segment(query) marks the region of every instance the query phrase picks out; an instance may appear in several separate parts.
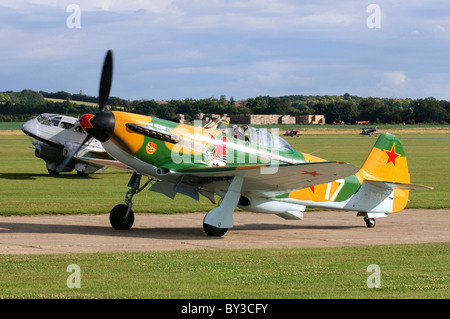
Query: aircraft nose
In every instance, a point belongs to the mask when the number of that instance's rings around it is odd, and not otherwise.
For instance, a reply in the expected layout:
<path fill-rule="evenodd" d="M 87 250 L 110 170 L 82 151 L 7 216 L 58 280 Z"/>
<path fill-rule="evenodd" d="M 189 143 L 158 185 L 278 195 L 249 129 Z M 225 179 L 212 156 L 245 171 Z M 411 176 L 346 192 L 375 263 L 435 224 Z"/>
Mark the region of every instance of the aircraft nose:
<path fill-rule="evenodd" d="M 115 118 L 113 113 L 108 111 L 102 112 L 96 112 L 88 114 L 83 115 L 80 120 L 80 126 L 89 134 L 101 142 L 105 142 L 109 140 L 111 135 L 114 131 L 115 125 Z"/>
<path fill-rule="evenodd" d="M 36 119 L 33 119 L 26 122 L 21 125 L 21 129 L 24 133 L 28 135 L 32 134 L 36 134 L 37 128 L 37 123 L 38 123 Z"/>

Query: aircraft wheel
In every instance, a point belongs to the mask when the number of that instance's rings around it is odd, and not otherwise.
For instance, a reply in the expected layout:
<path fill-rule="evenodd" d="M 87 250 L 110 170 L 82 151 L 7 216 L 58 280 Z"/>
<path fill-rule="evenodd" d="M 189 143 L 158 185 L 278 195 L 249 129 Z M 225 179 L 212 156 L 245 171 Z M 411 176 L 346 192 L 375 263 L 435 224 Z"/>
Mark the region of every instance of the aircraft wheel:
<path fill-rule="evenodd" d="M 134 222 L 134 214 L 132 210 L 130 212 L 127 218 L 125 220 L 125 216 L 128 209 L 128 206 L 124 204 L 119 204 L 112 209 L 110 213 L 110 222 L 112 227 L 116 230 L 129 230 L 132 226 Z"/>
<path fill-rule="evenodd" d="M 52 170 L 48 169 L 49 176 L 50 175 L 56 176 L 54 175 L 59 175 L 59 172 L 56 170 Z"/>
<path fill-rule="evenodd" d="M 371 218 L 365 217 L 364 220 L 366 224 L 366 225 L 368 228 L 372 228 L 375 227 L 376 223 L 374 218 Z"/>
<path fill-rule="evenodd" d="M 77 170 L 77 175 L 80 177 L 87 177 L 89 174 L 82 171 Z"/>
<path fill-rule="evenodd" d="M 205 232 L 208 236 L 221 236 L 225 235 L 228 230 L 228 228 L 220 228 L 207 224 L 203 223 L 203 228 Z"/>

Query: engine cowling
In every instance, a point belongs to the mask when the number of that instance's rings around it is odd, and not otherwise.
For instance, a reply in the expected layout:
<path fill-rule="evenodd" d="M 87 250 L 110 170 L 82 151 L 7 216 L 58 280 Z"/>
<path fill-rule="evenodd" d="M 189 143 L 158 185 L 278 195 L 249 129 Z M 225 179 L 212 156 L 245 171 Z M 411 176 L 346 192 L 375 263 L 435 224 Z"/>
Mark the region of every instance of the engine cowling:
<path fill-rule="evenodd" d="M 44 143 L 42 142 L 34 142 L 33 144 L 35 147 L 35 156 L 44 160 L 49 161 L 59 162 L 63 160 L 64 159 L 63 152 L 61 149 L 52 146 Z"/>

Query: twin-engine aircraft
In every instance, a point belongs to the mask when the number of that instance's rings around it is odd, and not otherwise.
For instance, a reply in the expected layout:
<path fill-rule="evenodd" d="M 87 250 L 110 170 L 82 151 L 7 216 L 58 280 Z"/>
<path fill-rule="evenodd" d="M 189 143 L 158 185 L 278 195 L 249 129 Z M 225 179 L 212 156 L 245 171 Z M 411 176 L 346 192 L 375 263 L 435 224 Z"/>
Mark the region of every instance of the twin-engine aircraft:
<path fill-rule="evenodd" d="M 101 165 L 80 160 L 75 156 L 65 165 L 64 170 L 58 170 L 58 168 L 64 161 L 84 141 L 86 134 L 79 125 L 78 119 L 74 117 L 56 114 L 44 113 L 22 124 L 21 128 L 24 133 L 35 139 L 32 143 L 35 150 L 35 156 L 45 161 L 47 170 L 50 175 L 58 175 L 60 171 L 69 172 L 76 170 L 78 176 L 86 176 L 92 173 L 99 173 L 105 170 L 107 166 Z M 84 148 L 78 150 L 78 156 L 86 156 L 112 159 L 106 152 L 99 141 L 92 139 L 82 147 Z"/>
<path fill-rule="evenodd" d="M 407 203 L 410 190 L 430 189 L 424 186 L 411 184 L 405 152 L 399 139 L 390 133 L 381 134 L 361 169 L 343 162 L 329 161 L 295 150 L 281 137 L 264 130 L 244 125 L 229 127 L 227 120 L 218 119 L 203 127 L 180 124 L 150 116 L 105 110 L 112 79 L 112 52 L 108 51 L 104 63 L 99 92 L 99 111 L 81 116 L 80 125 L 88 134 L 83 144 L 94 138 L 100 141 L 105 149 L 116 161 L 108 161 L 84 157 L 86 161 L 133 170 L 125 203 L 115 206 L 110 213 L 110 222 L 114 229 L 130 229 L 133 224 L 132 197 L 152 183 L 150 190 L 164 194 L 173 199 L 178 192 L 198 200 L 201 194 L 214 203 L 216 195 L 220 198 L 218 206 L 207 213 L 203 221 L 204 232 L 211 236 L 223 236 L 233 225 L 233 214 L 237 206 L 251 212 L 275 214 L 287 219 L 302 219 L 305 208 L 310 207 L 337 210 L 356 211 L 358 216 L 364 216 L 367 227 L 374 227 L 376 218 L 403 210 Z M 148 180 L 141 188 L 140 181 L 143 175 L 148 176 Z"/>

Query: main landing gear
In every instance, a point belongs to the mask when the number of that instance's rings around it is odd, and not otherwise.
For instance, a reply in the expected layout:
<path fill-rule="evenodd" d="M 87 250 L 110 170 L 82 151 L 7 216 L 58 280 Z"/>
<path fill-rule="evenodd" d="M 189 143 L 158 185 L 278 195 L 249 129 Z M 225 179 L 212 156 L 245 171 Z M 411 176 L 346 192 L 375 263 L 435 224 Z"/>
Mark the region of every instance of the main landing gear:
<path fill-rule="evenodd" d="M 219 237 L 223 236 L 227 233 L 228 229 L 229 228 L 221 228 L 210 225 L 203 222 L 203 228 L 205 233 L 209 236 L 214 236 Z M 206 219 L 206 216 L 205 217 Z"/>
<path fill-rule="evenodd" d="M 235 176 L 219 206 L 208 212 L 203 221 L 203 229 L 208 236 L 223 236 L 233 225 L 233 213 L 238 203 L 241 196 L 240 192 L 243 184 L 243 178 L 239 176 Z M 125 197 L 125 204 L 120 204 L 114 207 L 110 213 L 110 222 L 112 227 L 116 230 L 129 230 L 132 226 L 134 222 L 134 214 L 132 208 L 133 205 L 132 200 L 133 196 L 146 188 L 148 184 L 154 180 L 151 178 L 140 188 L 140 181 L 142 177 L 141 173 L 134 172 L 129 181 L 128 184 L 129 189 Z"/>
<path fill-rule="evenodd" d="M 128 183 L 128 187 L 131 187 L 126 194 L 125 199 L 125 204 L 120 204 L 116 206 L 111 210 L 110 215 L 110 222 L 112 227 L 116 230 L 129 230 L 132 226 L 134 222 L 134 214 L 132 210 L 132 199 L 135 194 L 137 194 L 147 187 L 147 186 L 153 179 L 149 179 L 142 187 L 140 187 L 140 182 L 142 175 L 134 171 Z"/>

